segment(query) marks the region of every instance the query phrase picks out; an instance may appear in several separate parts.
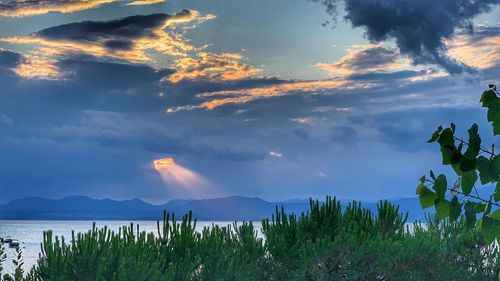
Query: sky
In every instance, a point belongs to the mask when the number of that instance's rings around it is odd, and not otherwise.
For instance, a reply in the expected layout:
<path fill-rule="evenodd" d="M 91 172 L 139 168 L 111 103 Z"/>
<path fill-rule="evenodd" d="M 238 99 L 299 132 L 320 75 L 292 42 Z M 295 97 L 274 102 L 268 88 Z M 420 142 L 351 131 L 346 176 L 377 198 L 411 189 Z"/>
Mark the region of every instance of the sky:
<path fill-rule="evenodd" d="M 0 203 L 31 196 L 58 198 L 74 195 L 119 199 L 139 198 L 152 203 L 162 203 L 175 198 L 209 198 L 240 195 L 273 200 L 331 196 L 367 201 L 390 198 L 414 196 L 419 177 L 430 169 L 442 172 L 439 147 L 425 143 L 436 127 L 454 121 L 463 136 L 472 122 L 478 122 L 485 143 L 495 141 L 487 138 L 491 128 L 479 103 L 480 95 L 490 82 L 498 84 L 500 76 L 500 0 L 325 0 L 251 0 L 36 0 L 30 1 L 0 0 L 0 193 Z"/>

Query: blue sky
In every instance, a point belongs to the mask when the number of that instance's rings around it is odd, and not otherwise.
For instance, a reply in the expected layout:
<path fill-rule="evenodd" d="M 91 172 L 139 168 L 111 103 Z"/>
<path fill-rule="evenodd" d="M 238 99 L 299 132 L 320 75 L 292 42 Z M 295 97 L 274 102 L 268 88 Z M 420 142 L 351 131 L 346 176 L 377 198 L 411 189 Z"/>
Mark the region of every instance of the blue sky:
<path fill-rule="evenodd" d="M 26 2 L 0 1 L 0 178 L 1 202 L 29 196 L 56 198 L 73 195 L 121 199 L 137 197 L 157 204 L 175 198 L 206 198 L 233 195 L 257 196 L 270 200 L 333 196 L 362 200 L 413 196 L 418 177 L 430 169 L 441 171 L 439 148 L 425 143 L 435 127 L 455 120 L 463 134 L 473 121 L 478 121 L 484 136 L 490 132 L 483 109 L 478 105 L 479 96 L 489 83 L 497 83 L 500 76 L 500 3 L 496 0 L 455 1 L 359 0 L 333 0 L 336 11 L 330 13 L 317 1 L 296 0 L 254 1 L 230 0 L 205 1 L 39 0 Z"/>

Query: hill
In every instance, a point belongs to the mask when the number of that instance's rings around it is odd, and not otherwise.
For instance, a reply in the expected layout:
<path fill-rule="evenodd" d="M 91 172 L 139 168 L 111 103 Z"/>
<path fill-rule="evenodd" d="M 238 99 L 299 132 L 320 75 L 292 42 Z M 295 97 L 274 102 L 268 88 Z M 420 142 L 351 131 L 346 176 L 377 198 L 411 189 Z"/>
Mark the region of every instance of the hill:
<path fill-rule="evenodd" d="M 230 221 L 237 220 L 260 220 L 271 216 L 275 211 L 276 206 L 284 206 L 286 211 L 297 213 L 306 212 L 309 207 L 309 200 L 292 200 L 280 202 L 271 202 L 255 197 L 233 196 L 222 198 L 191 200 L 173 200 L 161 205 L 153 205 L 136 198 L 130 200 L 94 199 L 83 196 L 72 196 L 59 199 L 50 199 L 39 197 L 33 197 L 16 200 L 4 205 L 0 205 L 0 219 L 19 220 L 155 220 L 160 219 L 164 209 L 174 214 L 178 217 L 192 210 L 195 217 L 199 220 L 221 221 L 226 220 Z M 417 198 L 403 198 L 389 201 L 395 204 L 399 205 L 402 212 L 409 212 L 411 221 L 424 219 L 424 214 L 421 209 Z M 362 202 L 362 206 L 375 212 L 377 208 L 377 202 Z M 345 200 L 341 202 L 345 206 L 350 202 Z"/>

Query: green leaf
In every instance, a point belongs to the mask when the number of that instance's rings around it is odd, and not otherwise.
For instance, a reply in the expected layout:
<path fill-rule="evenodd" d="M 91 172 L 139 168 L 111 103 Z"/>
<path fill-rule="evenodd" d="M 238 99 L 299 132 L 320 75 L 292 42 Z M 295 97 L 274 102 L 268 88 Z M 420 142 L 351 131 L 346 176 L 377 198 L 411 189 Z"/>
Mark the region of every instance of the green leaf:
<path fill-rule="evenodd" d="M 497 182 L 496 189 L 495 187 L 494 199 L 496 202 L 500 201 L 500 182 Z"/>
<path fill-rule="evenodd" d="M 442 130 L 442 126 L 439 126 L 435 131 L 431 137 L 427 142 L 430 143 L 435 142 L 440 136 L 440 134 Z"/>
<path fill-rule="evenodd" d="M 489 122 L 493 122 L 497 114 L 500 110 L 500 101 L 498 100 L 497 100 L 490 105 L 488 109 L 487 118 Z"/>
<path fill-rule="evenodd" d="M 500 209 L 498 209 L 490 216 L 493 218 L 497 220 L 500 220 Z"/>
<path fill-rule="evenodd" d="M 469 229 L 473 228 L 476 222 L 476 217 L 475 206 L 476 204 L 472 202 L 468 201 L 465 205 L 464 208 L 465 210 L 466 224 Z"/>
<path fill-rule="evenodd" d="M 453 169 L 458 176 L 462 176 L 463 173 L 460 168 L 460 163 L 456 163 L 451 165 Z"/>
<path fill-rule="evenodd" d="M 448 200 L 444 199 L 437 199 L 435 203 L 435 208 L 438 219 L 444 219 L 450 216 L 450 203 Z"/>
<path fill-rule="evenodd" d="M 456 126 L 452 121 L 450 124 L 450 128 L 451 128 L 453 133 L 455 133 L 456 127 Z"/>
<path fill-rule="evenodd" d="M 475 206 L 475 212 L 478 213 L 483 213 L 486 207 L 486 204 L 480 203 L 476 203 Z"/>
<path fill-rule="evenodd" d="M 488 243 L 489 244 L 495 241 L 495 238 L 500 237 L 500 220 L 495 219 L 489 216 L 483 216 L 482 221 L 481 228 L 481 232 L 487 244 Z"/>
<path fill-rule="evenodd" d="M 488 107 L 493 103 L 496 101 L 500 100 L 499 99 L 495 93 L 494 91 L 490 90 L 486 91 L 484 91 L 481 97 L 480 102 L 484 103 L 483 104 L 482 106 L 484 107 Z"/>
<path fill-rule="evenodd" d="M 454 196 L 450 204 L 450 221 L 452 221 L 452 222 L 457 220 L 461 213 L 461 205 L 457 197 L 458 196 Z"/>
<path fill-rule="evenodd" d="M 477 124 L 473 124 L 469 130 L 468 129 L 469 137 L 468 146 L 466 151 L 463 156 L 471 160 L 475 159 L 479 153 L 480 150 L 481 140 L 478 133 L 478 126 Z"/>
<path fill-rule="evenodd" d="M 465 195 L 469 195 L 478 178 L 477 173 L 475 170 L 471 170 L 473 171 L 469 171 L 463 174 L 461 180 L 461 184 L 462 190 Z"/>
<path fill-rule="evenodd" d="M 446 175 L 440 174 L 437 178 L 434 183 L 433 188 L 436 192 L 437 198 L 444 198 L 448 184 L 447 183 Z"/>
<path fill-rule="evenodd" d="M 451 164 L 451 159 L 452 155 L 455 151 L 456 150 L 454 142 L 454 136 L 452 130 L 449 128 L 445 128 L 441 133 L 438 140 L 437 140 L 441 147 L 441 149 L 443 160 L 443 165 L 446 165 Z"/>
<path fill-rule="evenodd" d="M 419 178 L 420 184 L 424 184 L 426 179 L 425 175 Z"/>
<path fill-rule="evenodd" d="M 434 203 L 436 199 L 436 194 L 429 189 L 425 186 L 425 185 L 421 184 L 417 187 L 417 190 L 416 192 L 419 196 L 419 200 L 422 208 L 425 209 L 434 206 Z"/>
<path fill-rule="evenodd" d="M 471 159 L 465 157 L 461 157 L 460 160 L 460 170 L 465 173 L 476 169 L 477 163 L 476 159 L 475 158 Z"/>
<path fill-rule="evenodd" d="M 452 165 L 455 164 L 460 163 L 462 158 L 462 155 L 459 150 L 455 149 L 451 147 L 450 146 L 450 150 L 452 150 L 451 155 L 450 162 Z"/>
<path fill-rule="evenodd" d="M 491 159 L 490 164 L 490 169 L 492 174 L 493 180 L 496 180 L 500 174 L 500 155 L 498 155 Z"/>
<path fill-rule="evenodd" d="M 492 181 L 493 178 L 490 169 L 490 162 L 487 158 L 483 156 L 479 156 L 477 160 L 477 166 L 479 173 L 480 180 L 483 185 L 488 183 Z"/>
<path fill-rule="evenodd" d="M 430 174 L 431 178 L 435 181 L 436 179 L 436 177 L 433 171 L 431 170 L 430 169 Z"/>
<path fill-rule="evenodd" d="M 494 135 L 499 135 L 500 133 L 500 114 L 498 113 L 497 113 L 494 120 L 493 121 L 493 125 L 492 123 L 493 127 Z"/>

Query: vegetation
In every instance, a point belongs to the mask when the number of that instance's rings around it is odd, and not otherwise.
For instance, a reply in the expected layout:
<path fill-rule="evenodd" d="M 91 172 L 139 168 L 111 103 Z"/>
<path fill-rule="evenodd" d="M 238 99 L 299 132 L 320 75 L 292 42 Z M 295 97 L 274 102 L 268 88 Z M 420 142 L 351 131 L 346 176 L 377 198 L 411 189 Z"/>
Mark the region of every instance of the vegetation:
<path fill-rule="evenodd" d="M 451 186 L 445 174 L 436 175 L 431 170 L 429 177 L 421 176 L 417 191 L 423 209 L 434 206 L 438 218 L 442 219 L 449 218 L 451 222 L 457 220 L 464 212 L 468 228 L 479 227 L 487 243 L 492 243 L 495 239 L 500 240 L 500 156 L 495 151 L 495 144 L 493 143 L 490 149 L 482 145 L 477 124 L 473 124 L 468 131 L 469 136 L 467 142 L 462 138 L 455 136 L 456 128 L 455 124 L 451 122 L 450 127 L 444 128 L 440 125 L 430 138 L 429 143 L 437 142 L 440 146 L 442 157 L 442 164 L 451 166 L 457 177 Z M 489 85 L 489 89 L 482 94 L 480 101 L 483 107 L 487 108 L 487 120 L 492 123 L 494 137 L 500 134 L 500 98 L 495 85 Z M 495 185 L 495 191 L 485 199 L 478 194 L 477 187 L 483 185 Z M 482 216 L 477 220 L 478 214 Z"/>
<path fill-rule="evenodd" d="M 57 280 L 231 280 L 440 280 L 496 280 L 500 269 L 498 249 L 492 244 L 487 243 L 483 234 L 475 228 L 467 228 L 465 218 L 452 222 L 429 217 L 429 224 L 414 223 L 412 229 L 406 225 L 406 217 L 399 212 L 398 208 L 387 202 L 380 202 L 376 215 L 353 202 L 343 209 L 337 199 L 327 198 L 325 202 L 311 201 L 309 212 L 299 216 L 288 214 L 282 209 L 277 209 L 272 219 L 263 221 L 262 228 L 264 239 L 258 238 L 256 230 L 251 222 L 224 227 L 215 226 L 204 229 L 201 234 L 195 231 L 196 222 L 189 213 L 179 222 L 166 213 L 163 222 L 158 223 L 158 235 L 141 232 L 138 226 L 130 225 L 115 233 L 106 228 L 98 229 L 94 226 L 88 233 L 73 235 L 71 242 L 53 236 L 50 231 L 44 232 L 41 255 L 36 266 L 23 276 L 22 268 L 18 266 L 14 276 L 5 275 L 0 281 Z M 15 263 L 23 262 L 19 255 Z"/>
<path fill-rule="evenodd" d="M 324 203 L 310 200 L 310 211 L 297 216 L 277 207 L 274 215 L 262 223 L 263 238 L 259 238 L 251 221 L 219 228 L 216 224 L 200 233 L 195 231 L 196 223 L 190 212 L 179 222 L 165 211 L 163 221 L 158 223 L 158 234 L 141 232 L 138 225 L 123 227 L 116 233 L 106 228 L 98 229 L 94 226 L 88 233 L 73 234 L 69 243 L 48 231 L 43 233 L 42 253 L 37 264 L 27 273 L 23 272 L 20 248 L 14 261 L 15 273 L 0 275 L 0 281 L 57 281 L 80 280 L 84 281 L 209 280 L 330 280 L 369 281 L 373 280 L 396 281 L 456 280 L 473 281 L 492 281 L 500 279 L 500 253 L 496 239 L 500 239 L 500 213 L 497 208 L 500 197 L 500 156 L 482 146 L 476 123 L 470 128 L 468 142 L 455 137 L 455 124 L 447 128 L 438 127 L 429 142 L 440 143 L 444 165 L 450 165 L 459 177 L 451 188 L 444 174 L 421 177 L 417 192 L 423 208 L 435 207 L 436 215 L 428 215 L 426 224 L 414 223 L 410 228 L 406 215 L 400 213 L 399 208 L 386 201 L 380 203 L 375 214 L 354 202 L 343 208 L 336 199 L 327 197 Z M 491 86 L 482 96 L 481 101 L 488 110 L 488 119 L 493 125 L 495 135 L 500 134 L 500 99 L 495 87 Z M 478 180 L 483 185 L 496 183 L 496 191 L 486 199 L 474 192 Z M 3 245 L 0 249 L 0 273 L 6 260 Z"/>

